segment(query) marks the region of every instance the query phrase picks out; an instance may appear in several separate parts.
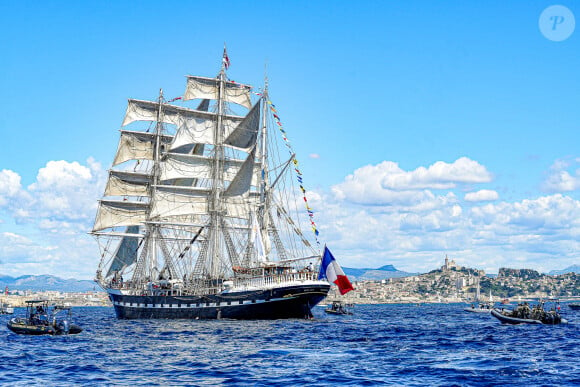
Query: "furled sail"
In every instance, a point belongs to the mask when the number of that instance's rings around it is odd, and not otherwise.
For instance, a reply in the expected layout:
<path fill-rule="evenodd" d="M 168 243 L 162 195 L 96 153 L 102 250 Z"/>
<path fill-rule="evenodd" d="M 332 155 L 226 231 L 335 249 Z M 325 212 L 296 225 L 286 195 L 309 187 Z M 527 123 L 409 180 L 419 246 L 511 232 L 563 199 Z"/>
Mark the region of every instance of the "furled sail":
<path fill-rule="evenodd" d="M 210 78 L 194 76 L 188 76 L 186 88 L 184 95 L 184 100 L 199 99 L 218 99 L 219 85 L 220 80 L 215 78 Z M 233 82 L 225 82 L 225 94 L 224 99 L 228 102 L 232 102 L 250 109 L 252 105 L 251 104 L 250 94 L 251 86 L 241 84 Z"/>
<path fill-rule="evenodd" d="M 156 134 L 150 133 L 122 130 L 117 152 L 113 162 L 113 166 L 120 164 L 129 160 L 153 160 L 153 155 Z M 161 139 L 162 144 L 169 144 L 173 140 L 173 136 L 163 135 Z"/>
<path fill-rule="evenodd" d="M 229 135 L 224 142 L 224 144 L 239 148 L 247 149 L 253 147 L 256 141 L 260 123 L 260 101 L 258 101 L 246 116 Z"/>
<path fill-rule="evenodd" d="M 147 186 L 151 183 L 151 175 L 144 173 L 111 170 L 109 173 L 109 179 L 106 186 L 104 196 L 148 196 Z"/>
<path fill-rule="evenodd" d="M 139 244 L 139 237 L 133 236 L 125 236 L 120 242 L 111 264 L 107 272 L 106 277 L 108 277 L 118 272 L 120 273 L 126 267 L 136 262 Z M 139 226 L 130 226 L 125 230 L 129 234 L 139 234 Z"/>
<path fill-rule="evenodd" d="M 94 226 L 92 231 L 94 232 L 103 230 L 109 228 L 120 226 L 130 226 L 139 225 L 146 220 L 146 214 L 148 206 L 148 203 L 143 202 L 117 201 L 101 200 L 99 206 Z"/>

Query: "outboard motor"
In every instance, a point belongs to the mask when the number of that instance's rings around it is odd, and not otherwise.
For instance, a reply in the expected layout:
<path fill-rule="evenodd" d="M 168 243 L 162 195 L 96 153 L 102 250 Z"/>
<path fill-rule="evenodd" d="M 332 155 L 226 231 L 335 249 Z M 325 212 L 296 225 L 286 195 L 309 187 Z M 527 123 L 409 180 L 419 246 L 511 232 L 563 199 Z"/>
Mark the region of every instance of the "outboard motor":
<path fill-rule="evenodd" d="M 70 329 L 70 325 L 68 320 L 62 320 L 58 325 L 58 327 L 61 332 L 61 333 L 68 334 Z"/>

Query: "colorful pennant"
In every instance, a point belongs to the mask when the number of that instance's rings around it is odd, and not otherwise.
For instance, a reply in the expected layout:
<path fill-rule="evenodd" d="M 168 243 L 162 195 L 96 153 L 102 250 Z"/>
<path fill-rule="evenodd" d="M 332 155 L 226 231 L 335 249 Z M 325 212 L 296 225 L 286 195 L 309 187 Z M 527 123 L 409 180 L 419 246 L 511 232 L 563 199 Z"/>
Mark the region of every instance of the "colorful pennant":
<path fill-rule="evenodd" d="M 299 165 L 298 161 L 295 156 L 291 159 L 295 167 L 294 169 L 297 175 L 297 179 L 299 183 L 299 187 L 303 194 L 303 199 L 310 219 L 311 227 L 314 233 L 317 245 L 321 245 L 318 239 L 319 232 L 314 221 L 314 213 L 312 209 L 309 205 L 306 195 L 306 191 L 303 185 L 303 181 L 302 174 L 298 166 Z M 295 154 L 287 137 L 284 128 L 274 104 L 269 100 L 265 101 L 269 106 L 276 123 L 282 135 L 282 137 L 291 155 L 296 155 Z M 260 96 L 262 95 L 258 93 L 253 93 Z"/>

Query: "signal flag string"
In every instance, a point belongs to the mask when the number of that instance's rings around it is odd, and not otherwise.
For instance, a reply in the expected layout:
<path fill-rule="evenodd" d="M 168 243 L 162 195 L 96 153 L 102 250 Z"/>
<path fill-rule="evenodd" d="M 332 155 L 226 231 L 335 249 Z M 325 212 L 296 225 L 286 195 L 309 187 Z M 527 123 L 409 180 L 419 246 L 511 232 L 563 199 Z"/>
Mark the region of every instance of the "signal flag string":
<path fill-rule="evenodd" d="M 288 140 L 286 132 L 280 118 L 277 113 L 276 107 L 270 100 L 266 100 L 269 107 L 281 133 L 285 144 L 289 151 L 291 155 L 294 155 L 292 161 L 294 165 L 294 171 L 296 172 L 299 185 L 300 189 L 303 194 L 303 198 L 310 221 L 312 230 L 315 236 L 316 242 L 320 247 L 320 243 L 318 239 L 319 233 L 316 224 L 314 220 L 314 213 L 308 202 L 306 195 L 306 191 L 303 185 L 303 179 L 302 174 L 299 168 L 299 164 L 289 140 Z M 259 96 L 262 95 L 259 93 L 253 93 Z"/>

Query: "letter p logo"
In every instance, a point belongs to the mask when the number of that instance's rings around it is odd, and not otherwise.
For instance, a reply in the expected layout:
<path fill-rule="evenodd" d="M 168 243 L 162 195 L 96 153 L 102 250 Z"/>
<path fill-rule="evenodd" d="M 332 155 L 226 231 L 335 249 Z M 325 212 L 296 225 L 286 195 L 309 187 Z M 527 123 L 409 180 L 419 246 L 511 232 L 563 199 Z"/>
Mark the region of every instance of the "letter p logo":
<path fill-rule="evenodd" d="M 551 15 L 550 20 L 553 21 L 552 30 L 556 30 L 557 25 L 562 24 L 564 21 L 565 20 L 563 16 L 552 16 Z"/>
<path fill-rule="evenodd" d="M 563 41 L 570 37 L 574 31 L 575 27 L 575 19 L 573 14 L 567 7 L 559 5 L 554 5 L 545 9 L 541 14 L 539 20 L 539 28 L 542 34 L 548 39 L 552 41 Z"/>

